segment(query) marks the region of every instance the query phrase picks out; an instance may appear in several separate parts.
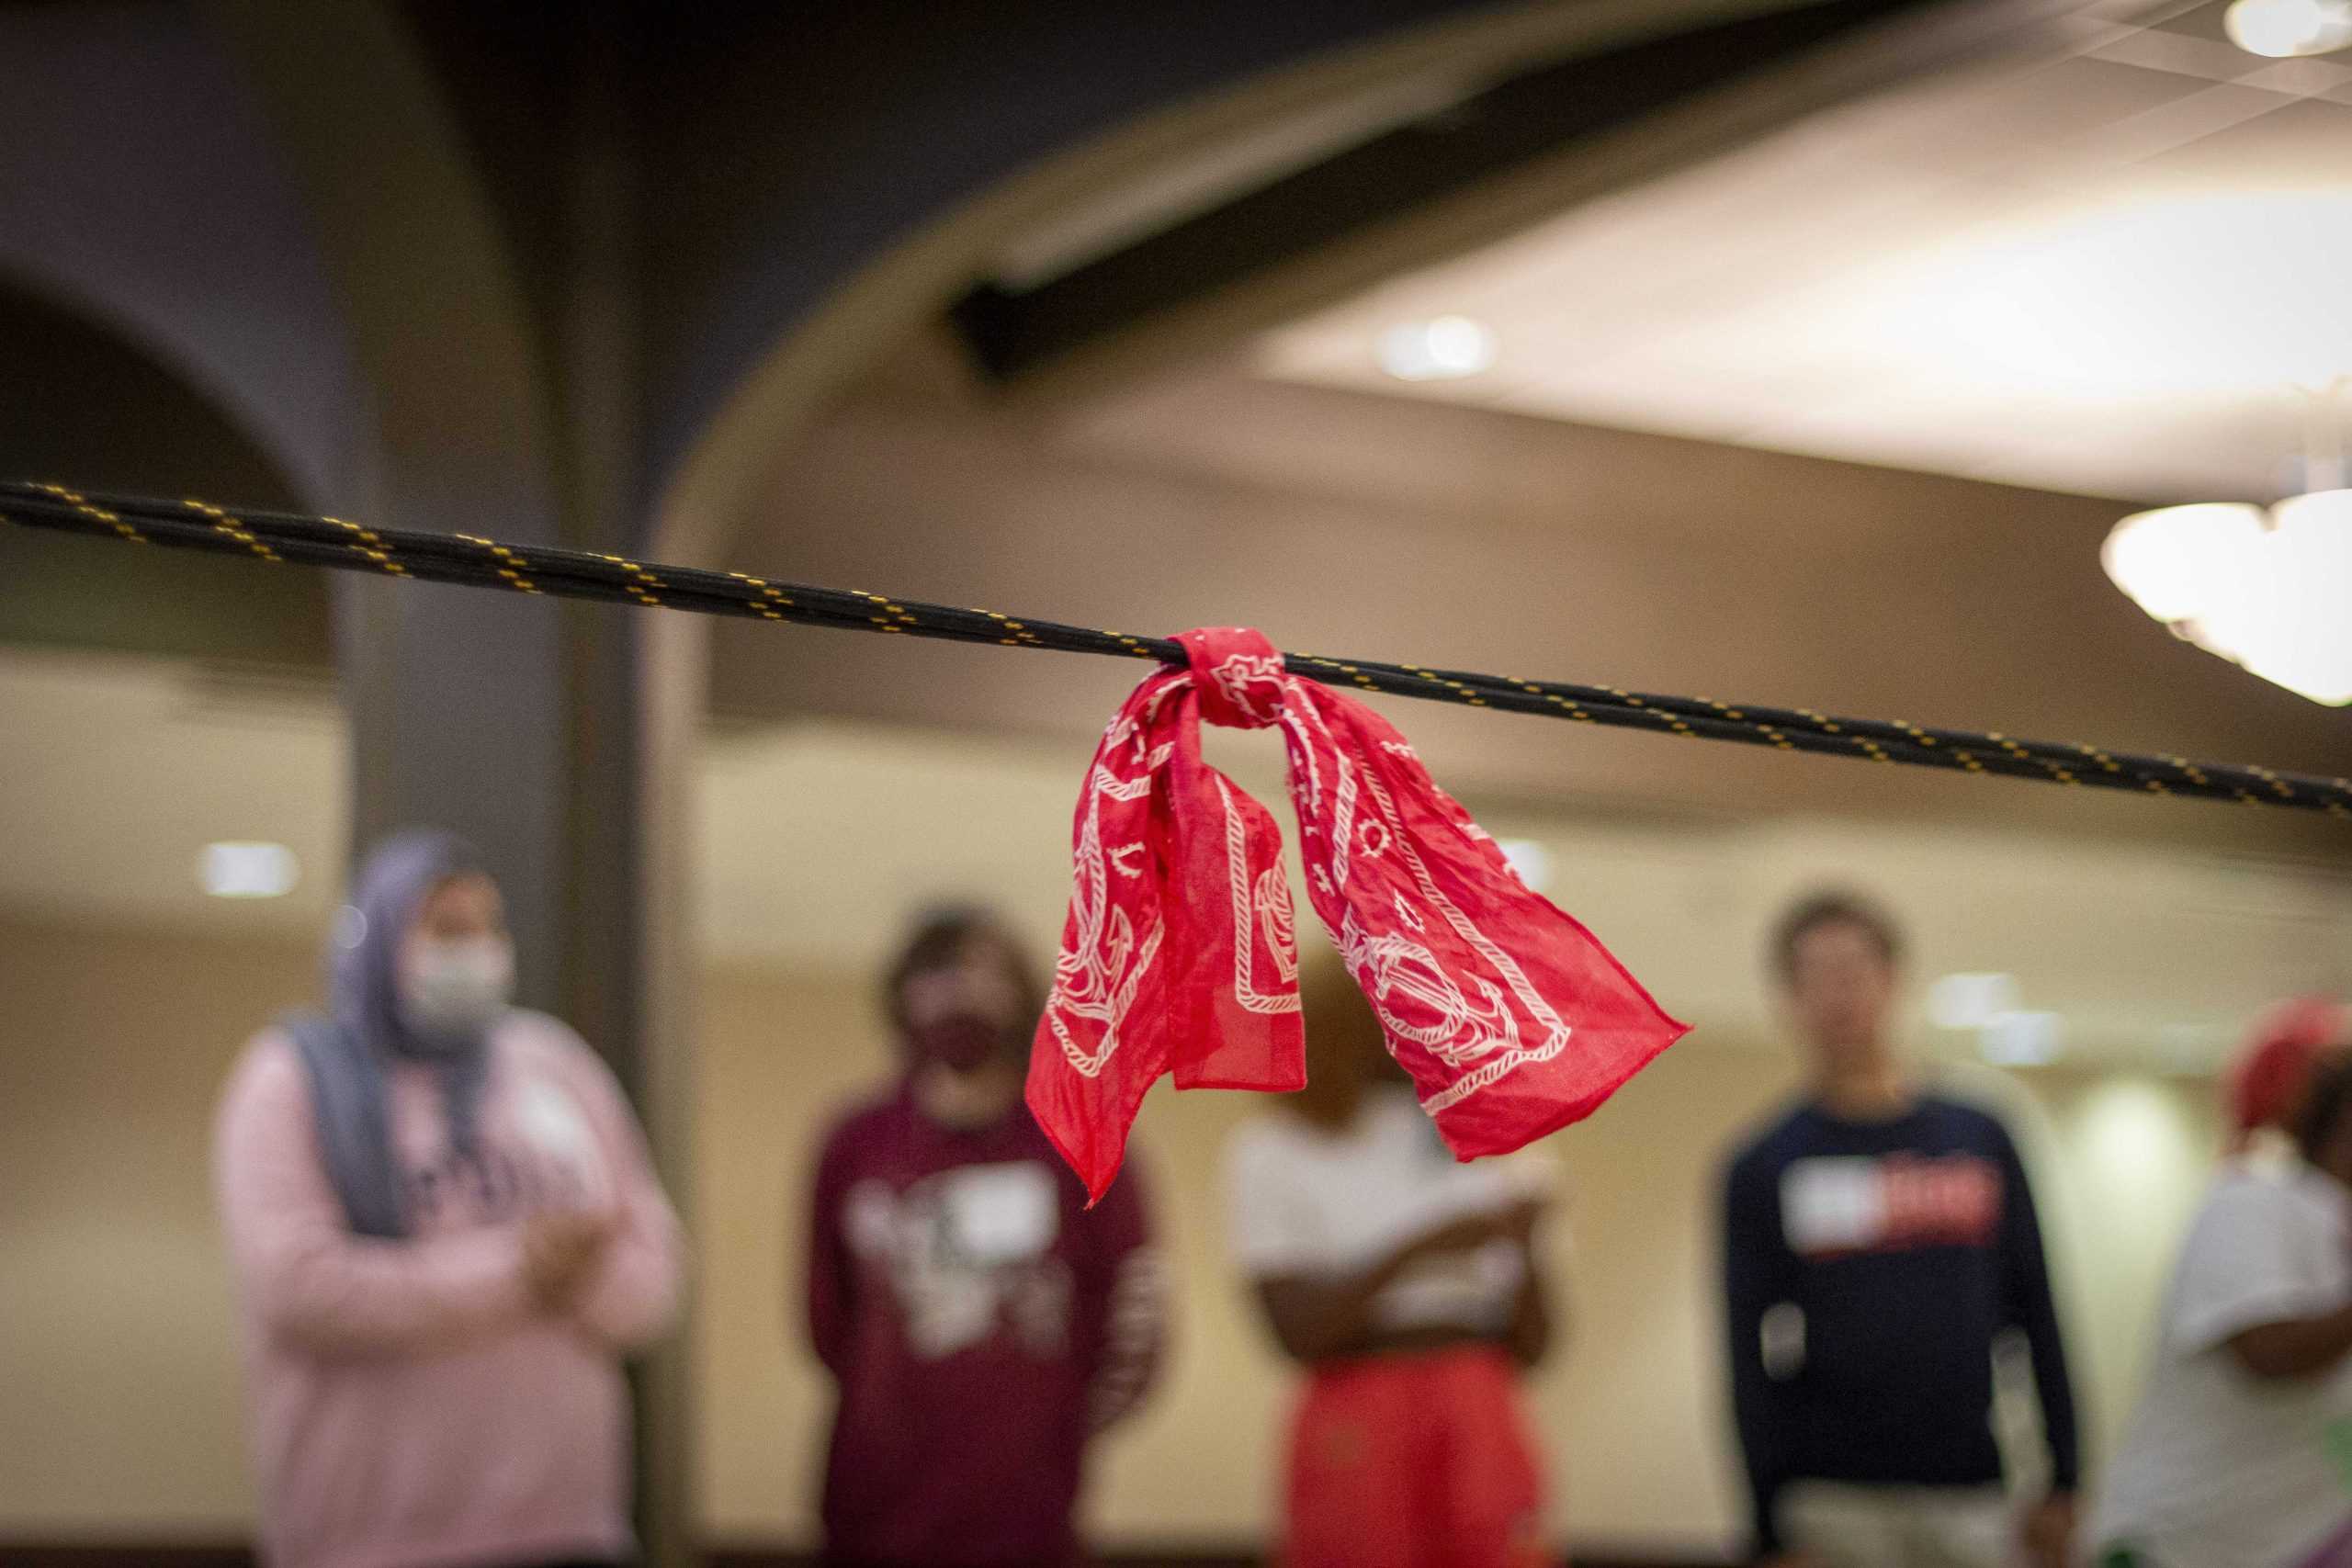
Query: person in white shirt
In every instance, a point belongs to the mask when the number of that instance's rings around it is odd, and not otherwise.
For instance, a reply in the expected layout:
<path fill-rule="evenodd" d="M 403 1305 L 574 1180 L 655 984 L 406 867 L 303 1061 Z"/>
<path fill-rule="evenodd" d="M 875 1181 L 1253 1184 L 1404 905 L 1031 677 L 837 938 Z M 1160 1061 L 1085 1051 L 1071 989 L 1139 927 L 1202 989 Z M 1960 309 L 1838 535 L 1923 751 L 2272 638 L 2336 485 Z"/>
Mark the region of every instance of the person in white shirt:
<path fill-rule="evenodd" d="M 1377 1019 L 1333 956 L 1302 974 L 1310 1084 L 1234 1136 L 1227 1156 L 1233 1248 L 1283 1353 L 1310 1371 L 1291 1441 L 1283 1562 L 1288 1568 L 1400 1568 L 1436 1562 L 1453 1568 L 1515 1568 L 1552 1561 L 1544 1536 L 1539 1463 L 1517 1398 L 1517 1374 L 1543 1358 L 1555 1335 L 1534 1235 L 1553 1180 L 1548 1161 L 1532 1153 L 1462 1165 L 1451 1156 L 1385 1049 Z"/>
<path fill-rule="evenodd" d="M 2266 1019 L 2233 1081 L 2239 1149 L 2222 1168 L 2194 1220 L 2161 1313 L 2154 1367 L 2107 1477 L 2092 1529 L 2101 1568 L 2352 1568 L 2352 1012 L 2335 1003 L 2300 1002 Z"/>

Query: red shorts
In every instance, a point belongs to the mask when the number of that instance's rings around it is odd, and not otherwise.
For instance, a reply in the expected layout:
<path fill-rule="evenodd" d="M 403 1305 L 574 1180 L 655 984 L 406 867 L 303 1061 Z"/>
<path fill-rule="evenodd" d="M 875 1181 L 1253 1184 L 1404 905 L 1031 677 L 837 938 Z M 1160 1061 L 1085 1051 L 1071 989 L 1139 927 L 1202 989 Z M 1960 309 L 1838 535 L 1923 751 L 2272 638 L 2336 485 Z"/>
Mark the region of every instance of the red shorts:
<path fill-rule="evenodd" d="M 1290 1463 L 1283 1568 L 1538 1568 L 1554 1561 L 1543 1535 L 1541 1478 L 1519 1405 L 1514 1366 L 1498 1349 L 1466 1347 L 1328 1364 L 1314 1371 L 1295 1422 Z"/>

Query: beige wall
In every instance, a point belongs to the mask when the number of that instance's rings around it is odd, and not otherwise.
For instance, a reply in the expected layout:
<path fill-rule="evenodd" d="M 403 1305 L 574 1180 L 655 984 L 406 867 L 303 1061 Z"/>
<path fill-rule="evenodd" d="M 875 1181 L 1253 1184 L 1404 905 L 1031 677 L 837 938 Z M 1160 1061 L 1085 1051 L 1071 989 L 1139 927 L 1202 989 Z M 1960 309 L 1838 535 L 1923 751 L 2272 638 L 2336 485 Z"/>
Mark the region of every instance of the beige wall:
<path fill-rule="evenodd" d="M 0 1536 L 107 1532 L 233 1534 L 249 1516 L 226 1279 L 210 1206 L 206 1155 L 214 1094 L 243 1039 L 312 989 L 313 957 L 307 944 L 155 936 L 0 921 Z"/>
<path fill-rule="evenodd" d="M 0 922 L 0 995 L 8 1001 L 0 1081 L 0 1536 L 233 1534 L 248 1517 L 225 1280 L 202 1173 L 212 1094 L 249 1029 L 310 993 L 313 961 L 308 944 L 175 937 Z M 1659 1543 L 1713 1541 L 1733 1528 L 1735 1495 L 1715 1418 L 1716 1354 L 1708 1285 L 1708 1190 L 1723 1142 L 1788 1087 L 1785 1059 L 1700 1035 L 1676 1048 L 1595 1119 L 1558 1141 L 1574 1192 L 1559 1264 L 1573 1291 L 1572 1340 L 1532 1389 L 1567 1524 L 1580 1539 Z M 789 1313 L 799 1239 L 798 1196 L 812 1140 L 831 1106 L 880 1077 L 887 1062 L 863 980 L 735 969 L 707 981 L 698 1156 L 699 1518 L 711 1534 L 748 1540 L 805 1540 L 827 1397 Z M 1254 1106 L 1239 1096 L 1160 1094 L 1147 1107 L 1141 1141 L 1182 1282 L 1175 1356 L 1156 1401 L 1105 1450 L 1093 1502 L 1104 1535 L 1126 1539 L 1230 1539 L 1263 1529 L 1287 1383 L 1222 1261 L 1216 1164 L 1222 1139 Z M 2112 1429 L 2136 1375 L 2156 1282 L 2212 1143 L 2202 1087 L 2144 1077 L 2045 1073 L 1976 1086 L 2008 1100 L 2041 1174 L 2094 1431 Z"/>

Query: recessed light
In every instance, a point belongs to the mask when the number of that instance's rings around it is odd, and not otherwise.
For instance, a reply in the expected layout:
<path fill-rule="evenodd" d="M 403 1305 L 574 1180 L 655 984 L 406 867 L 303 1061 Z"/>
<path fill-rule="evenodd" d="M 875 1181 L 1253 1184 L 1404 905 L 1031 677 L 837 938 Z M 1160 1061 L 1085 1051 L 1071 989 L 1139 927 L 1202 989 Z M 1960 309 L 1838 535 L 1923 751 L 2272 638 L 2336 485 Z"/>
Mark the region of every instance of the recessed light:
<path fill-rule="evenodd" d="M 1389 376 L 1410 381 L 1460 378 L 1476 375 L 1492 367 L 1496 356 L 1495 335 L 1486 324 L 1464 315 L 1446 315 L 1421 321 L 1400 324 L 1383 333 L 1378 344 L 1378 361 Z"/>
<path fill-rule="evenodd" d="M 2200 1074 L 2211 1071 L 2216 1058 L 2216 1040 L 2209 1031 L 2192 1024 L 2176 1022 L 2163 1026 L 2159 1037 L 2165 1068 L 2169 1071 L 2181 1074 Z"/>
<path fill-rule="evenodd" d="M 2004 1066 L 2043 1066 L 2055 1060 L 2064 1053 L 2064 1024 L 2060 1014 L 2046 1011 L 2015 1010 L 2003 1012 L 1987 1021 L 1979 1032 L 1979 1049 L 1985 1061 Z"/>
<path fill-rule="evenodd" d="M 266 898 L 280 897 L 290 891 L 299 881 L 300 863 L 292 851 L 283 844 L 263 841 L 218 841 L 206 845 L 198 861 L 198 879 L 206 894 L 221 898 Z"/>
<path fill-rule="evenodd" d="M 1942 976 L 1930 986 L 1927 1000 L 1929 1018 L 1937 1027 L 1951 1030 L 1981 1029 L 2001 1014 L 2018 1010 L 2021 999 L 2017 983 L 2011 976 L 2000 973 L 1956 973 Z"/>
<path fill-rule="evenodd" d="M 2352 43 L 2352 4 L 2345 0 L 2234 0 L 2224 15 L 2224 28 L 2233 43 L 2245 51 L 2269 58 L 2288 58 L 2332 52 Z"/>
<path fill-rule="evenodd" d="M 1549 850 L 1538 840 L 1525 839 L 1498 840 L 1498 846 L 1520 881 L 1531 890 L 1542 894 L 1550 885 L 1553 859 Z"/>

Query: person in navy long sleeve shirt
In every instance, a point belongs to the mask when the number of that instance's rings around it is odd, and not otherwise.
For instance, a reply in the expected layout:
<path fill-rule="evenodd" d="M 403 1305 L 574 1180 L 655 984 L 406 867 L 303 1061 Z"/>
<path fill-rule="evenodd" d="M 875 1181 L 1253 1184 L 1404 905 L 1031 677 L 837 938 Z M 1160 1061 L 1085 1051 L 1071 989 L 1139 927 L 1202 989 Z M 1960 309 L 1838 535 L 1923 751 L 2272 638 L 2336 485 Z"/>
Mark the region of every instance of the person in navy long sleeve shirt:
<path fill-rule="evenodd" d="M 2067 1561 L 2079 1459 L 2070 1385 L 2030 1186 L 2008 1134 L 1986 1112 L 1917 1091 L 1903 1074 L 1885 1039 L 1896 987 L 1899 940 L 1893 925 L 1866 903 L 1827 895 L 1802 905 L 1784 920 L 1774 953 L 1793 1020 L 1813 1051 L 1811 1095 L 1736 1153 L 1724 1183 L 1724 1275 L 1732 1400 L 1749 1485 L 1758 1557 L 1815 1568 L 2007 1567 L 2019 1549 L 2036 1568 L 2059 1568 Z M 2029 1348 L 2049 1449 L 2050 1494 L 2014 1522 L 1991 1420 L 1996 1339 L 2020 1332 Z"/>

